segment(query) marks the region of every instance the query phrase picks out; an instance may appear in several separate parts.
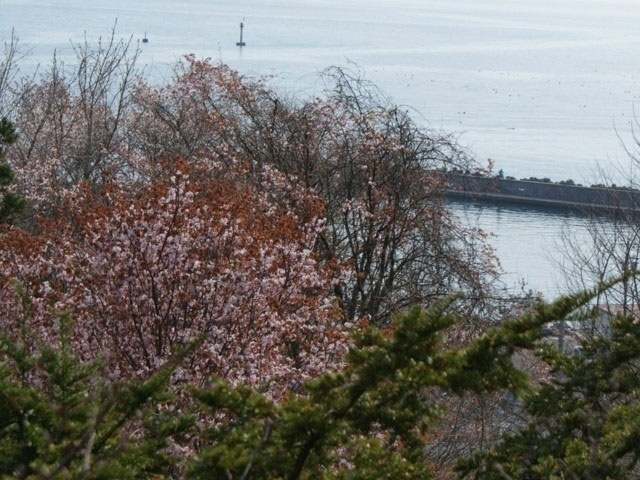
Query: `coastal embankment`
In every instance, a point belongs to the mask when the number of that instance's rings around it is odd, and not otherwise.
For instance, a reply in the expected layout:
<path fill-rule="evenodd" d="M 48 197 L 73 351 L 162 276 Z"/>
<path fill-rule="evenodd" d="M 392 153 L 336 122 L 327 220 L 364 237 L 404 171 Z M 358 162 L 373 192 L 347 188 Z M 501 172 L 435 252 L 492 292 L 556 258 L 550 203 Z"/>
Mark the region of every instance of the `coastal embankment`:
<path fill-rule="evenodd" d="M 523 204 L 570 209 L 585 212 L 640 212 L 640 190 L 625 188 L 610 188 L 602 186 L 584 186 L 542 181 L 509 179 L 496 176 L 491 176 L 445 172 L 445 193 L 448 197 L 517 204 Z"/>

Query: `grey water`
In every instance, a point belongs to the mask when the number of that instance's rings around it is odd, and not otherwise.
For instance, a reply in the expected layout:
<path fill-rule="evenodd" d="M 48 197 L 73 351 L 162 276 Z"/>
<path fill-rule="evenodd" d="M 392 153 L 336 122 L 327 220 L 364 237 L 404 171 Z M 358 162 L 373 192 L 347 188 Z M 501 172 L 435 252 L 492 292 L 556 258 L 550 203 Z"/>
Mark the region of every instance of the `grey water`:
<path fill-rule="evenodd" d="M 74 62 L 70 42 L 107 36 L 117 17 L 117 34 L 139 41 L 146 31 L 150 43 L 142 44 L 141 60 L 156 79 L 169 78 L 172 64 L 184 53 L 220 60 L 247 75 L 272 75 L 272 86 L 304 96 L 319 93 L 318 72 L 332 65 L 363 68 L 367 79 L 376 84 L 396 102 L 414 110 L 416 119 L 425 126 L 456 136 L 482 163 L 490 158 L 506 175 L 548 177 L 556 181 L 568 178 L 587 184 L 597 181 L 599 167 L 619 178 L 629 166 L 623 143 L 633 150 L 634 105 L 640 97 L 640 30 L 640 7 L 635 0 L 275 0 L 113 0 L 109 2 L 78 0 L 0 0 L 0 38 L 7 39 L 13 27 L 28 54 L 21 64 L 25 73 L 49 62 L 55 49 L 60 60 Z M 580 234 L 585 220 L 568 214 L 472 204 L 451 204 L 462 221 L 494 234 L 490 239 L 506 273 L 504 283 L 515 287 L 523 279 L 531 289 L 553 297 L 565 289 L 558 266 L 563 256 L 557 240 L 568 230 Z M 237 48 L 240 21 L 244 21 L 246 48 Z"/>

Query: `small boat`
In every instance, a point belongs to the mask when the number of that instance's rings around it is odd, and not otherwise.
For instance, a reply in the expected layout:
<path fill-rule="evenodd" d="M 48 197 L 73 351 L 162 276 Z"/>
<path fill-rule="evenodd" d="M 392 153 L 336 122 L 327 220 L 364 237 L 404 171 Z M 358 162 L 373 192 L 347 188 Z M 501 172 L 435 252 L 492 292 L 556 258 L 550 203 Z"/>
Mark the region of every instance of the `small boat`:
<path fill-rule="evenodd" d="M 146 30 L 145 32 L 144 37 L 142 40 L 143 43 L 148 43 L 149 41 L 146 34 Z"/>

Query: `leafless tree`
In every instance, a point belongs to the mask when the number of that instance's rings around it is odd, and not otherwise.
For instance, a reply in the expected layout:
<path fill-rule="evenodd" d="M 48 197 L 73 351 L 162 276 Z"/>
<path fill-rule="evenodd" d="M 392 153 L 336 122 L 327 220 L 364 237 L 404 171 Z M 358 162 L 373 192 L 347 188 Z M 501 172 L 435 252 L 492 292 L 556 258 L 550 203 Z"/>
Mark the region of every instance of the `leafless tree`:
<path fill-rule="evenodd" d="M 16 102 L 16 85 L 19 75 L 19 62 L 22 57 L 22 54 L 19 48 L 19 40 L 13 28 L 8 39 L 3 42 L 3 49 L 0 58 L 0 117 L 10 117 Z"/>
<path fill-rule="evenodd" d="M 578 228 L 565 230 L 559 242 L 562 256 L 558 262 L 560 269 L 569 289 L 574 291 L 592 287 L 614 277 L 619 277 L 637 270 L 640 259 L 640 205 L 634 205 L 633 208 L 615 208 L 605 211 L 585 211 Z M 623 148 L 627 155 L 624 161 L 598 168 L 593 184 L 620 190 L 620 192 L 640 190 L 640 179 L 637 174 L 640 163 L 640 138 L 637 133 L 640 125 L 637 118 L 629 124 L 631 137 L 631 142 L 624 142 L 619 134 Z M 638 277 L 632 274 L 627 279 L 602 293 L 596 298 L 594 306 L 615 313 L 637 313 L 640 302 L 640 285 Z M 586 334 L 598 334 L 598 328 L 594 320 L 586 326 Z"/>
<path fill-rule="evenodd" d="M 124 114 L 129 104 L 133 87 L 141 76 L 137 64 L 139 51 L 130 38 L 126 40 L 117 38 L 115 25 L 109 36 L 94 43 L 87 40 L 73 45 L 75 63 L 65 65 L 54 55 L 51 65 L 32 79 L 21 82 L 12 119 L 19 130 L 19 139 L 8 154 L 7 159 L 17 172 L 18 182 L 32 182 L 27 188 L 34 197 L 40 192 L 56 192 L 85 180 L 96 187 L 118 175 L 122 167 L 121 153 L 123 148 Z M 46 171 L 47 185 L 40 177 Z"/>

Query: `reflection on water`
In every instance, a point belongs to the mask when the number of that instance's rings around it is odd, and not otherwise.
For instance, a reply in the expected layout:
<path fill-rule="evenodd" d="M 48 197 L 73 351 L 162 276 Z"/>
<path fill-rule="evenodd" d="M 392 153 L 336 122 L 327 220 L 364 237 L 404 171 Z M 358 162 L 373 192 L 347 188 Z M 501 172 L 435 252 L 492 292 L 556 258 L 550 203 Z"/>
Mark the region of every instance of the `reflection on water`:
<path fill-rule="evenodd" d="M 588 235 L 586 224 L 587 220 L 583 215 L 566 210 L 514 205 L 473 202 L 447 199 L 447 204 L 464 225 L 479 228 L 490 234 L 489 241 L 494 248 L 505 273 L 503 281 L 508 288 L 519 289 L 525 281 L 525 289 L 542 292 L 545 297 L 550 298 L 567 292 L 568 288 L 560 267 L 565 258 L 561 240 L 564 235 L 570 234 L 575 238 L 583 237 L 586 243 Z"/>

